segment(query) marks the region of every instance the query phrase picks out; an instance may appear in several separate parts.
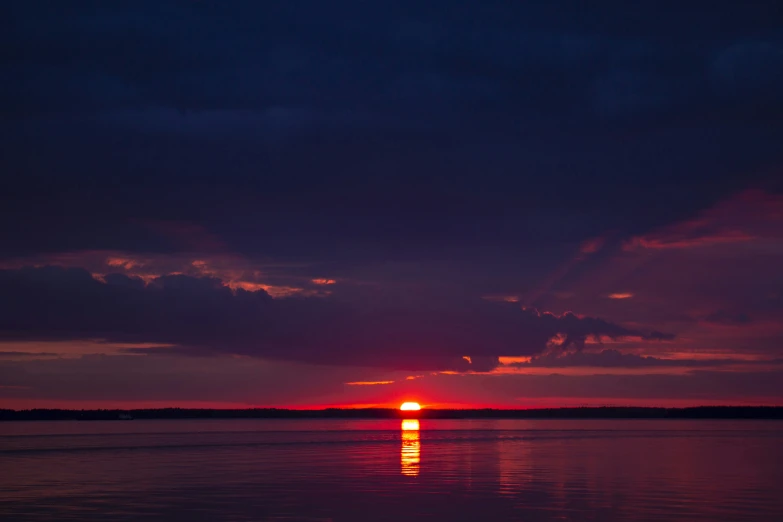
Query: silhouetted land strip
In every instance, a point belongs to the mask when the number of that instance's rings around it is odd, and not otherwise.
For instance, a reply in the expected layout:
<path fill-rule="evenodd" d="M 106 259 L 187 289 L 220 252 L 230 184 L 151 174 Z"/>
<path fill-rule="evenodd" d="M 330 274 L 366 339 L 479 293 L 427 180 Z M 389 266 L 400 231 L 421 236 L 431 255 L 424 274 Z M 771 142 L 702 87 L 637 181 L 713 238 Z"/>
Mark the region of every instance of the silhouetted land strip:
<path fill-rule="evenodd" d="M 704 406 L 687 408 L 600 407 L 513 410 L 509 409 L 427 409 L 417 412 L 401 412 L 395 409 L 342 409 L 296 410 L 268 408 L 260 409 L 187 409 L 173 408 L 121 410 L 68 410 L 58 409 L 0 410 L 0 421 L 37 420 L 117 420 L 127 415 L 135 419 L 243 419 L 248 418 L 271 419 L 384 419 L 394 418 L 447 419 L 774 419 L 783 420 L 783 407 L 756 407 Z"/>

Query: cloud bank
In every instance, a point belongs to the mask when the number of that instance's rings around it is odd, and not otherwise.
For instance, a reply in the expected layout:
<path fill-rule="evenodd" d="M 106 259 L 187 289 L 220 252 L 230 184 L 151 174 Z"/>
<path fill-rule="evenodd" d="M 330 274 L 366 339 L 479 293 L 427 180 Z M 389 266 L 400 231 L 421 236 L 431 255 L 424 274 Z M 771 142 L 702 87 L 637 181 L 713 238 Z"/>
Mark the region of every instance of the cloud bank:
<path fill-rule="evenodd" d="M 329 297 L 295 297 L 275 300 L 263 290 L 232 289 L 218 279 L 171 275 L 162 276 L 148 282 L 118 274 L 107 274 L 101 282 L 84 269 L 52 267 L 0 270 L 0 334 L 9 339 L 103 339 L 109 342 L 154 342 L 174 345 L 170 347 L 129 349 L 139 353 L 234 354 L 324 364 L 377 366 L 390 369 L 417 370 L 489 371 L 498 365 L 497 357 L 541 354 L 557 336 L 560 348 L 581 348 L 589 337 L 634 338 L 656 341 L 670 336 L 657 332 L 639 332 L 600 319 L 567 313 L 558 316 L 520 307 L 513 303 L 494 303 L 479 299 L 464 302 L 430 303 L 425 301 L 401 306 L 382 301 L 358 303 Z"/>

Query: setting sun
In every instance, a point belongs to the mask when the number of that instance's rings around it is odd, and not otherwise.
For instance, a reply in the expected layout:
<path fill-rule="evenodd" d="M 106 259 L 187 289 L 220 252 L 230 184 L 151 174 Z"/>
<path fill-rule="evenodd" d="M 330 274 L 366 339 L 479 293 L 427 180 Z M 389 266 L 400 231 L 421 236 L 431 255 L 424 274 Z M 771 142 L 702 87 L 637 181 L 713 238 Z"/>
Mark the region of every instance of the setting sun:
<path fill-rule="evenodd" d="M 400 407 L 400 411 L 419 411 L 421 408 L 420 404 L 416 402 L 404 402 Z"/>

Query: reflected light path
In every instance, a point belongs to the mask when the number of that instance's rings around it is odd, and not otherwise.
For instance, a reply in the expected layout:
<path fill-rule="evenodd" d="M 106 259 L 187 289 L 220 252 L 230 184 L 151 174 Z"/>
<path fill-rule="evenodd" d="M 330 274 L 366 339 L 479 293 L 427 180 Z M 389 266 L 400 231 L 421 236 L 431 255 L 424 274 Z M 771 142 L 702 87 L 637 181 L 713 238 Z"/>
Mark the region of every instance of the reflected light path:
<path fill-rule="evenodd" d="M 420 435 L 419 430 L 420 428 L 419 421 L 415 419 L 404 419 L 401 424 L 402 436 L 401 455 L 400 459 L 401 465 L 401 474 L 408 476 L 418 476 L 420 471 Z"/>

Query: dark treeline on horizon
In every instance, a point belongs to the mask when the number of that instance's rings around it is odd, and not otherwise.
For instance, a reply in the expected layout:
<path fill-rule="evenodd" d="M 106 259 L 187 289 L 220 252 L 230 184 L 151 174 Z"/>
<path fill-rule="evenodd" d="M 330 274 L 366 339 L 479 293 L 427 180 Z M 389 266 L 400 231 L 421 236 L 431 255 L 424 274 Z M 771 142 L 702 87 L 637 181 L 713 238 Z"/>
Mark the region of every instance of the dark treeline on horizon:
<path fill-rule="evenodd" d="M 237 409 L 192 409 L 174 408 L 121 410 L 117 409 L 83 410 L 47 409 L 13 410 L 7 409 L 0 410 L 0 421 L 45 420 L 119 420 L 122 414 L 137 419 L 244 419 L 249 418 L 278 419 L 326 419 L 331 418 L 354 419 L 385 419 L 408 418 L 431 419 L 779 419 L 783 420 L 783 407 L 755 406 L 701 406 L 684 408 L 628 407 L 587 407 L 514 410 L 506 409 L 429 409 L 416 412 L 401 412 L 395 409 L 372 408 L 366 409 L 345 409 L 333 408 L 318 410 L 295 410 L 271 408 Z"/>

